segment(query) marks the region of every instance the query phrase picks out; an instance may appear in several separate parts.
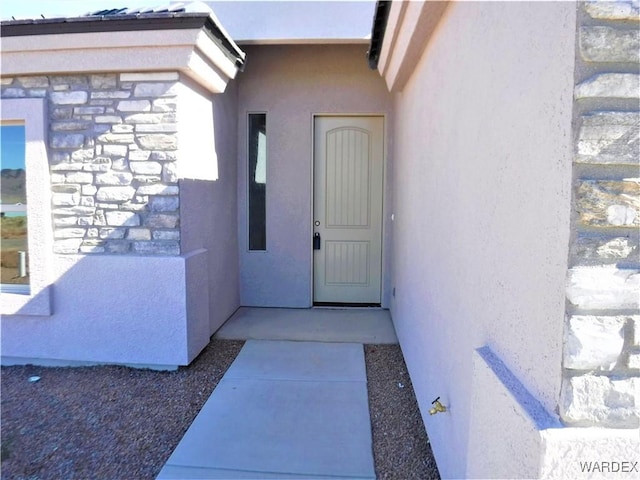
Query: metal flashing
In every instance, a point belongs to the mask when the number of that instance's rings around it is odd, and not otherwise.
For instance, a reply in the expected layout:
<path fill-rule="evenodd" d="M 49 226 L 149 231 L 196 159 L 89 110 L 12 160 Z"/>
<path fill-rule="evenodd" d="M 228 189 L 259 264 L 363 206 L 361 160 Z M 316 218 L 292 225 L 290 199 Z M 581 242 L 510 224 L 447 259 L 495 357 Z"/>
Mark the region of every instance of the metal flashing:
<path fill-rule="evenodd" d="M 379 0 L 376 4 L 375 14 L 372 28 L 370 46 L 367 55 L 370 69 L 377 69 L 379 59 L 385 34 L 391 4 L 391 0 Z"/>

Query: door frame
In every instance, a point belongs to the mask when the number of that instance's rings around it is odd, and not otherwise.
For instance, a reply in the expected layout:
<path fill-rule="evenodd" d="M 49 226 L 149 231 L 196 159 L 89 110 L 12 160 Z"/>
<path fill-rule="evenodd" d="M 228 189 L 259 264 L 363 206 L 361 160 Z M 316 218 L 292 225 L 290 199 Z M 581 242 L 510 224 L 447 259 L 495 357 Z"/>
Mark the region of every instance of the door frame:
<path fill-rule="evenodd" d="M 309 232 L 309 247 L 311 251 L 310 260 L 310 288 L 309 295 L 311 308 L 315 307 L 314 298 L 314 257 L 312 247 L 312 241 L 314 232 L 315 164 L 315 122 L 317 117 L 341 117 L 345 118 L 352 117 L 362 118 L 367 117 L 377 117 L 383 119 L 383 136 L 382 140 L 383 146 L 383 181 L 381 194 L 382 198 L 381 265 L 380 298 L 380 308 L 390 308 L 390 304 L 385 306 L 385 299 L 388 288 L 387 283 L 389 272 L 389 267 L 387 259 L 388 253 L 387 236 L 392 225 L 388 225 L 388 208 L 387 203 L 388 171 L 387 167 L 388 159 L 388 115 L 384 113 L 345 113 L 317 112 L 311 114 L 310 131 L 311 138 L 310 161 L 310 219 L 308 228 Z M 339 306 L 349 307 L 349 305 L 341 304 L 335 304 Z"/>

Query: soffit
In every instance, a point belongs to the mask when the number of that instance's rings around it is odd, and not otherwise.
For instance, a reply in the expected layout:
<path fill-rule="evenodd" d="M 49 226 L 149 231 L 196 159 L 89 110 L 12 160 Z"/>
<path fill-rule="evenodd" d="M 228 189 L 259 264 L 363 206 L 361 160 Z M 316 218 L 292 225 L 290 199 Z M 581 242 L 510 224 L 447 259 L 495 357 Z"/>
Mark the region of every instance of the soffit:
<path fill-rule="evenodd" d="M 257 44 L 363 44 L 368 42 L 376 2 L 370 0 L 351 1 L 303 0 L 275 1 L 271 0 L 251 1 L 223 1 L 206 2 L 215 12 L 234 40 L 240 45 Z"/>

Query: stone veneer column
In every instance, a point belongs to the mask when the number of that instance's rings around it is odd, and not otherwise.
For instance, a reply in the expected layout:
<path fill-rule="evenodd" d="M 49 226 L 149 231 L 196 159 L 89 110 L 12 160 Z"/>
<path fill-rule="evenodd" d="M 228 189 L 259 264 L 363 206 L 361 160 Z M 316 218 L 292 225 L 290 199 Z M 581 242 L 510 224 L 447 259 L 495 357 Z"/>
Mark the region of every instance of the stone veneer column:
<path fill-rule="evenodd" d="M 2 98 L 38 97 L 48 99 L 49 125 L 48 150 L 51 174 L 51 195 L 55 242 L 54 251 L 59 254 L 127 253 L 173 255 L 180 255 L 179 204 L 179 190 L 176 165 L 177 134 L 176 109 L 176 86 L 180 80 L 177 72 L 159 72 L 61 76 L 42 76 L 2 78 Z"/>
<path fill-rule="evenodd" d="M 639 12 L 637 1 L 587 2 L 578 5 L 578 37 L 574 102 L 575 147 L 572 234 L 567 285 L 567 315 L 565 329 L 563 387 L 560 402 L 560 413 L 565 423 L 574 426 L 594 426 L 636 428 L 640 425 L 640 276 L 639 228 L 640 224 L 640 139 L 640 82 L 638 74 L 640 49 Z"/>

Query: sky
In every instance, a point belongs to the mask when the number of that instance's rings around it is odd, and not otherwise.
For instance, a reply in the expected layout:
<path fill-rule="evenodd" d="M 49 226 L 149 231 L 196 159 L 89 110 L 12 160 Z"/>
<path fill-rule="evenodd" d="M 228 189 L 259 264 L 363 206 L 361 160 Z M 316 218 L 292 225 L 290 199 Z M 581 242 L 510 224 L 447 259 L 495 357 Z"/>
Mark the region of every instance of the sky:
<path fill-rule="evenodd" d="M 25 168 L 25 130 L 23 125 L 2 125 L 0 128 L 0 169 L 14 169 Z"/>
<path fill-rule="evenodd" d="M 175 0 L 0 0 L 0 18 L 4 20 L 10 20 L 12 16 L 18 19 L 27 19 L 40 18 L 42 14 L 46 18 L 83 15 L 89 12 L 111 8 L 124 8 L 153 7 L 169 5 L 171 3 L 176 3 Z M 188 3 L 193 0 L 179 0 L 183 3 Z"/>

